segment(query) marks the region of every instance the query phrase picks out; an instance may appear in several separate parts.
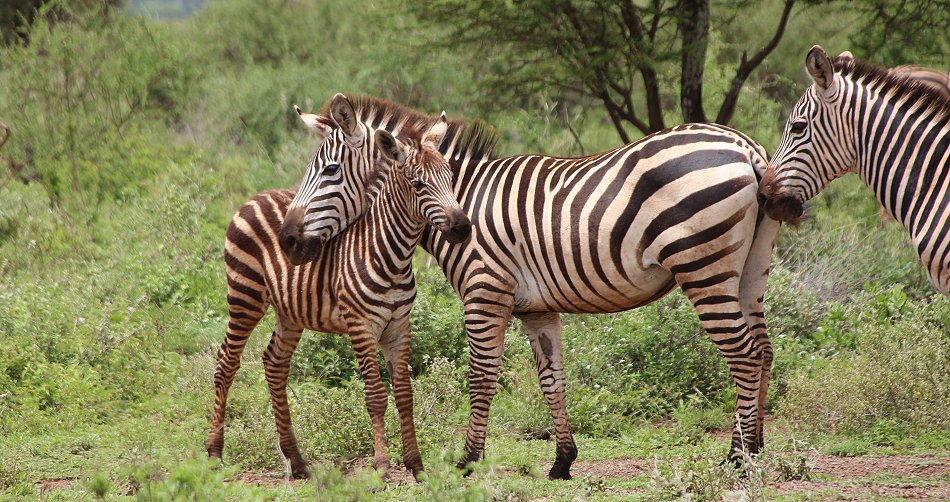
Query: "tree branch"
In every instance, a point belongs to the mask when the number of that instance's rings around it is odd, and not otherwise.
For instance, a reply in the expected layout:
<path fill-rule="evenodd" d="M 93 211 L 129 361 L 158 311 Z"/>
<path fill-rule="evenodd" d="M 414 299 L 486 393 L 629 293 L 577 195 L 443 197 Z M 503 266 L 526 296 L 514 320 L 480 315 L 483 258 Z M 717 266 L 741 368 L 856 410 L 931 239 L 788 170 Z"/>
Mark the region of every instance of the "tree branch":
<path fill-rule="evenodd" d="M 725 125 L 731 121 L 743 84 L 749 76 L 777 46 L 783 35 L 792 9 L 796 0 L 786 0 L 781 17 L 771 40 L 750 59 L 746 60 L 747 54 L 743 52 L 742 58 L 717 115 L 716 122 Z"/>

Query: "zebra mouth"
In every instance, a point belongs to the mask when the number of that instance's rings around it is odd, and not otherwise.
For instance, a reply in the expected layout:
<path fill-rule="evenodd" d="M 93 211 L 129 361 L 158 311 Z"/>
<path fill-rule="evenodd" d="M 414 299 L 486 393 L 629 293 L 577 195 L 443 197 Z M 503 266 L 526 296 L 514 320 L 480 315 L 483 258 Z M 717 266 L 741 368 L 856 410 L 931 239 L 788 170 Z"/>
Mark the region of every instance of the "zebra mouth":
<path fill-rule="evenodd" d="M 325 243 L 325 239 L 319 237 L 303 239 L 299 239 L 289 236 L 280 241 L 281 247 L 291 264 L 298 266 L 316 260 L 321 253 Z"/>
<path fill-rule="evenodd" d="M 800 219 L 804 210 L 804 204 L 798 198 L 791 194 L 778 194 L 771 197 L 765 197 L 764 210 L 769 217 L 779 221 L 788 222 L 794 222 Z"/>
<path fill-rule="evenodd" d="M 449 220 L 443 225 L 439 229 L 444 235 L 446 239 L 449 243 L 456 244 L 466 242 L 471 238 L 472 230 L 472 224 L 468 217 L 460 210 L 449 215 Z"/>

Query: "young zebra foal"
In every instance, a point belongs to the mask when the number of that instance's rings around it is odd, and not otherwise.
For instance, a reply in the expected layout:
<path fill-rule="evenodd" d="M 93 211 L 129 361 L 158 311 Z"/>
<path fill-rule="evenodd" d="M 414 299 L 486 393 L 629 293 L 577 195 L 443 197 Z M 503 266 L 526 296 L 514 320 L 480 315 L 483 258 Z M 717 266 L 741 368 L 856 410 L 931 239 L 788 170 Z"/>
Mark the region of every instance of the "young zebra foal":
<path fill-rule="evenodd" d="M 416 476 L 423 468 L 415 437 L 408 360 L 411 333 L 409 315 L 415 293 L 411 260 L 426 223 L 441 229 L 470 229 L 471 224 L 453 196 L 449 163 L 435 150 L 446 131 L 444 116 L 423 135 L 403 129 L 401 136 L 410 140 L 410 146 L 381 130 L 372 142 L 355 135 L 346 116 L 321 117 L 301 113 L 301 118 L 324 139 L 315 157 L 342 163 L 357 157 L 372 158 L 379 182 L 365 216 L 317 249 L 307 249 L 309 261 L 297 267 L 278 244 L 281 226 L 296 193 L 290 190 L 271 190 L 256 195 L 239 209 L 227 229 L 225 252 L 228 286 L 229 321 L 226 338 L 220 349 L 214 380 L 216 391 L 212 427 L 205 444 L 210 458 L 221 458 L 226 399 L 248 337 L 270 306 L 276 311 L 277 323 L 263 360 L 278 432 L 280 452 L 290 461 L 293 477 L 306 477 L 308 473 L 291 426 L 286 390 L 291 358 L 304 329 L 349 335 L 364 379 L 366 405 L 375 430 L 374 466 L 385 474 L 390 464 L 384 434 L 384 417 L 388 399 L 376 358 L 376 344 L 381 346 L 387 363 L 400 419 L 404 465 Z M 314 171 L 319 163 L 312 161 L 308 170 Z"/>

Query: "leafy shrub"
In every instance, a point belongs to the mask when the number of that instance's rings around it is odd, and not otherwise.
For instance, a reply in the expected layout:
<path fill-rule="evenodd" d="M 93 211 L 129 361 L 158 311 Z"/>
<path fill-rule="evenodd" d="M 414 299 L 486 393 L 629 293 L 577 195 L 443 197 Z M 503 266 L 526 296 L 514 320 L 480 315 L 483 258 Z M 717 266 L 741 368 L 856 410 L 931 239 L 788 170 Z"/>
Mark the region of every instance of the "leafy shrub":
<path fill-rule="evenodd" d="M 855 299 L 859 308 L 851 328 L 855 330 L 857 349 L 840 356 L 834 364 L 824 363 L 799 371 L 790 380 L 787 394 L 780 407 L 781 412 L 804 429 L 815 431 L 860 434 L 864 431 L 867 440 L 874 444 L 890 444 L 909 433 L 950 427 L 944 407 L 950 398 L 950 370 L 946 364 L 950 357 L 947 317 L 950 301 L 940 296 L 918 302 L 909 302 L 899 289 L 881 293 L 873 289 Z M 892 317 L 890 312 L 908 312 L 900 317 Z"/>
<path fill-rule="evenodd" d="M 465 423 L 467 417 L 464 412 L 468 394 L 464 391 L 464 380 L 465 368 L 456 366 L 444 358 L 423 359 L 427 369 L 424 375 L 413 381 L 415 427 L 417 431 L 419 446 L 423 453 L 447 449 L 455 446 L 457 434 Z"/>
<path fill-rule="evenodd" d="M 127 186 L 158 171 L 152 155 L 128 155 L 138 149 L 163 148 L 163 143 L 153 141 L 152 131 L 142 130 L 145 114 L 156 107 L 153 97 L 161 88 L 168 92 L 169 82 L 187 79 L 187 65 L 180 64 L 178 47 L 164 39 L 163 34 L 140 18 L 108 14 L 104 7 L 71 13 L 63 1 L 54 5 L 63 11 L 65 21 L 53 24 L 40 15 L 29 31 L 30 43 L 3 47 L 5 64 L 18 70 L 4 72 L 5 91 L 0 94 L 0 107 L 8 111 L 15 130 L 10 146 L 18 159 L 26 157 L 54 201 L 67 197 L 100 199 L 115 197 Z M 128 166 L 117 170 L 113 164 Z"/>

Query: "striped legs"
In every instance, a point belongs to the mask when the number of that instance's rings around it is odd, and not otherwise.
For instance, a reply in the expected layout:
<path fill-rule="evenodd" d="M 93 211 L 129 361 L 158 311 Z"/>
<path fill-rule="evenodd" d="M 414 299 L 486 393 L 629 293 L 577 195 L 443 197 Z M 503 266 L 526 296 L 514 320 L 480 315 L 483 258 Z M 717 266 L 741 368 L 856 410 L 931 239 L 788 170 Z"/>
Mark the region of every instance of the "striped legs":
<path fill-rule="evenodd" d="M 410 378 L 409 357 L 411 334 L 410 322 L 408 317 L 403 317 L 399 319 L 394 319 L 386 329 L 380 342 L 388 367 L 395 401 L 400 421 L 401 436 L 403 445 L 403 464 L 416 477 L 423 471 L 423 467 L 415 433 L 413 411 L 413 398 Z"/>
<path fill-rule="evenodd" d="M 302 329 L 289 327 L 278 318 L 277 325 L 269 344 L 262 356 L 265 373 L 265 377 L 269 386 L 272 408 L 275 418 L 278 434 L 278 446 L 283 456 L 291 462 L 291 475 L 295 478 L 304 478 L 308 477 L 307 465 L 300 453 L 292 427 L 289 407 L 287 399 L 286 388 L 290 368 L 291 358 L 300 340 Z"/>
<path fill-rule="evenodd" d="M 737 272 L 726 272 L 704 277 L 702 269 L 695 274 L 688 274 L 686 278 L 677 274 L 676 278 L 697 312 L 704 328 L 725 358 L 737 390 L 736 414 L 738 418 L 733 434 L 729 460 L 737 461 L 741 458 L 738 452 L 742 450 L 751 453 L 757 451 L 759 429 L 757 425 L 760 381 L 764 361 L 763 356 L 747 323 L 738 299 L 739 281 Z"/>
<path fill-rule="evenodd" d="M 468 337 L 470 353 L 469 388 L 470 400 L 470 416 L 466 439 L 464 455 L 458 464 L 458 468 L 470 472 L 467 464 L 480 460 L 483 455 L 491 402 L 497 391 L 497 382 L 501 365 L 504 346 L 504 334 L 511 315 L 513 297 L 510 293 L 497 291 L 490 298 L 485 296 L 465 301 L 465 325 Z M 494 292 L 481 290 L 476 292 L 480 295 Z"/>
<path fill-rule="evenodd" d="M 380 330 L 369 327 L 364 319 L 353 317 L 348 318 L 350 340 L 358 361 L 360 374 L 364 382 L 365 400 L 366 407 L 371 419 L 374 432 L 374 467 L 383 477 L 387 474 L 389 467 L 389 458 L 385 435 L 385 414 L 388 403 L 388 394 L 381 377 L 377 356 L 377 335 Z"/>
<path fill-rule="evenodd" d="M 740 287 L 740 300 L 745 318 L 755 342 L 757 352 L 761 354 L 762 364 L 759 380 L 756 425 L 756 443 L 753 452 L 759 452 L 764 446 L 764 414 L 773 356 L 773 350 L 767 333 L 763 304 L 774 243 L 781 225 L 778 221 L 768 218 L 764 213 L 759 215 L 754 240 L 742 272 Z"/>
<path fill-rule="evenodd" d="M 205 443 L 209 458 L 221 459 L 223 447 L 227 397 L 236 373 L 240 366 L 242 354 L 248 338 L 265 313 L 259 297 L 247 296 L 251 294 L 261 294 L 247 289 L 246 301 L 232 294 L 236 292 L 229 288 L 229 318 L 225 339 L 218 351 L 216 369 L 214 375 L 215 397 L 211 429 Z"/>
<path fill-rule="evenodd" d="M 552 479 L 571 479 L 570 468 L 577 455 L 577 450 L 569 425 L 566 406 L 564 366 L 561 345 L 561 330 L 560 315 L 556 313 L 544 313 L 540 314 L 519 315 L 532 347 L 538 371 L 541 389 L 548 404 L 553 421 L 557 443 L 555 462 L 548 475 Z"/>

